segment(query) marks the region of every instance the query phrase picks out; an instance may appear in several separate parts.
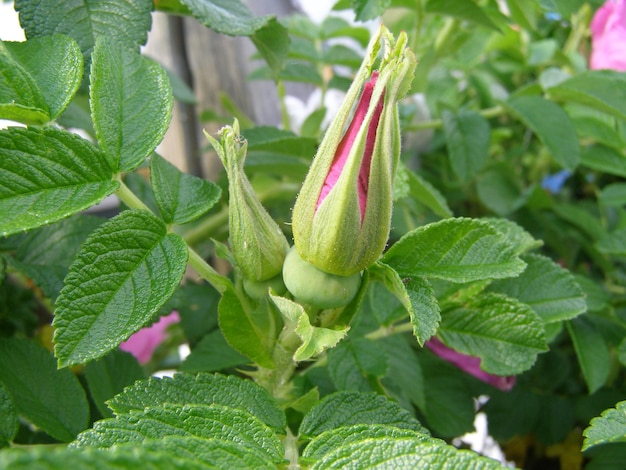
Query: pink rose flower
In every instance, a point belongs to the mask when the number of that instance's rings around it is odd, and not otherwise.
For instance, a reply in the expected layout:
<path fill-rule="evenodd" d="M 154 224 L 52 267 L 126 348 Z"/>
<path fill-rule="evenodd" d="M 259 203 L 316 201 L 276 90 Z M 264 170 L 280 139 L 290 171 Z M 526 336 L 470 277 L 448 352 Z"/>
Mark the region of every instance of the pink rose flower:
<path fill-rule="evenodd" d="M 504 391 L 510 391 L 516 383 L 516 376 L 500 376 L 488 373 L 484 371 L 480 368 L 480 358 L 460 353 L 445 345 L 435 337 L 426 342 L 426 346 L 435 354 L 444 360 L 454 365 L 458 368 L 484 382 Z"/>
<path fill-rule="evenodd" d="M 592 41 L 592 50 L 590 60 L 590 69 L 612 69 L 618 71 L 626 71 L 626 0 L 607 0 L 602 7 L 597 10 L 590 25 Z"/>
<path fill-rule="evenodd" d="M 352 120 L 338 147 L 328 174 L 326 178 L 317 202 L 316 207 L 317 209 L 336 184 L 345 167 L 353 147 L 356 145 L 359 132 L 364 123 L 378 76 L 378 71 L 374 71 L 365 85 L 358 103 Z M 361 217 L 362 222 L 365 214 L 372 158 L 376 141 L 378 126 L 383 109 L 384 97 L 384 92 L 376 104 L 373 116 L 368 126 L 362 161 L 360 167 L 357 187 Z"/>
<path fill-rule="evenodd" d="M 180 318 L 178 312 L 174 311 L 168 315 L 162 317 L 155 323 L 138 331 L 134 334 L 126 341 L 120 344 L 120 349 L 130 353 L 136 357 L 140 364 L 144 364 L 149 362 L 155 350 L 166 338 L 166 331 L 169 325 L 180 322 Z"/>

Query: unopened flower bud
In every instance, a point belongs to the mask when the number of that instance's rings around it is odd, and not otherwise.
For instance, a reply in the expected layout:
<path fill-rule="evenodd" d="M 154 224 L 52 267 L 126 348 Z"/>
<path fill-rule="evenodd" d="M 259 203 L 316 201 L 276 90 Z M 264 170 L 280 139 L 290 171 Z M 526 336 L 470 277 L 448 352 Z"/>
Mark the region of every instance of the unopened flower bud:
<path fill-rule="evenodd" d="M 295 204 L 292 225 L 295 244 L 300 257 L 327 273 L 344 276 L 350 276 L 366 268 L 376 261 L 384 249 L 389 233 L 392 211 L 393 181 L 400 151 L 400 139 L 397 101 L 404 96 L 410 87 L 416 62 L 413 54 L 406 46 L 406 34 L 402 33 L 396 42 L 385 26 L 381 26 L 379 33 L 371 42 L 364 60 L 336 116 L 325 135 Z M 377 70 L 372 70 L 379 51 L 381 37 L 386 45 L 384 56 Z"/>
<path fill-rule="evenodd" d="M 280 280 L 284 258 L 289 248 L 288 241 L 279 227 L 259 201 L 244 171 L 244 164 L 248 143 L 240 137 L 238 121 L 234 121 L 233 127 L 227 126 L 220 130 L 220 142 L 205 132 L 205 135 L 219 156 L 226 170 L 229 184 L 229 231 L 230 243 L 233 256 L 244 277 L 250 281 L 265 281 L 278 275 Z"/>

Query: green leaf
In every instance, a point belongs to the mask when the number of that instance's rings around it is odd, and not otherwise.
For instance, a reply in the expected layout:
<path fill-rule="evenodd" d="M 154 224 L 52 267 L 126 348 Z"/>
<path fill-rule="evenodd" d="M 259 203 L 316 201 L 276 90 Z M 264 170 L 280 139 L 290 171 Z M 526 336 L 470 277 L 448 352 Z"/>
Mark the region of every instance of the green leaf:
<path fill-rule="evenodd" d="M 515 255 L 515 251 L 502 234 L 486 222 L 467 218 L 453 218 L 426 225 L 406 234 L 383 255 L 382 262 L 389 265 L 402 277 L 415 277 L 430 276 L 454 282 L 469 282 L 484 279 L 494 279 L 515 276 L 524 269 L 525 263 Z"/>
<path fill-rule="evenodd" d="M 322 59 L 323 62 L 329 65 L 342 65 L 354 68 L 358 68 L 362 61 L 362 56 L 351 48 L 342 45 L 336 44 L 327 49 L 323 54 Z"/>
<path fill-rule="evenodd" d="M 254 32 L 250 38 L 256 47 L 260 54 L 265 60 L 277 80 L 288 56 L 290 45 L 290 40 L 287 29 L 281 24 L 276 19 L 272 18 L 262 27 Z"/>
<path fill-rule="evenodd" d="M 103 417 L 113 417 L 111 409 L 106 406 L 105 402 L 123 391 L 125 387 L 129 386 L 138 380 L 147 378 L 145 372 L 136 359 L 129 353 L 119 350 L 114 350 L 102 358 L 91 362 L 85 367 L 84 374 L 92 398 Z"/>
<path fill-rule="evenodd" d="M 538 137 L 547 148 L 556 161 L 565 168 L 574 169 L 580 162 L 581 154 L 575 127 L 568 115 L 559 105 L 538 96 L 519 96 L 510 99 L 504 103 L 506 107 L 521 119 Z"/>
<path fill-rule="evenodd" d="M 534 239 L 532 235 L 519 225 L 511 220 L 503 218 L 492 218 L 489 217 L 481 219 L 487 222 L 507 237 L 510 243 L 514 246 L 516 254 L 520 255 L 524 253 L 538 248 L 543 245 L 543 241 Z"/>
<path fill-rule="evenodd" d="M 489 122 L 478 113 L 471 111 L 461 111 L 458 115 L 444 109 L 442 115 L 443 129 L 449 154 L 450 163 L 455 174 L 461 181 L 467 181 L 473 178 L 482 168 L 488 159 L 491 134 Z"/>
<path fill-rule="evenodd" d="M 284 433 L 286 426 L 286 420 L 284 412 L 272 397 L 262 388 L 254 382 L 234 376 L 200 373 L 196 375 L 179 373 L 170 378 L 161 379 L 153 377 L 137 383 L 127 388 L 108 402 L 109 407 L 117 414 L 131 414 L 135 411 L 140 411 L 147 407 L 156 406 L 162 403 L 179 404 L 201 404 L 206 405 L 215 404 L 230 408 L 246 411 L 256 417 L 277 432 Z"/>
<path fill-rule="evenodd" d="M 426 468 L 430 470 L 454 470 L 458 469 L 487 470 L 499 470 L 503 468 L 499 462 L 467 450 L 460 450 L 452 446 L 444 445 L 439 443 L 425 442 L 419 439 L 403 437 L 383 437 L 374 439 L 367 439 L 343 445 L 326 455 L 315 463 L 311 468 L 315 470 L 340 469 L 349 466 L 356 468 Z"/>
<path fill-rule="evenodd" d="M 341 427 L 324 432 L 311 440 L 302 453 L 302 457 L 308 460 L 318 460 L 328 453 L 344 445 L 363 441 L 367 439 L 394 438 L 410 438 L 422 441 L 434 441 L 436 440 L 427 435 L 416 433 L 414 430 L 398 428 L 393 426 L 376 424 L 359 424 L 355 425 Z"/>
<path fill-rule="evenodd" d="M 567 320 L 575 317 L 586 311 L 585 295 L 571 273 L 548 258 L 537 254 L 529 254 L 522 258 L 527 264 L 527 269 L 517 277 L 495 281 L 489 289 L 516 299 L 528 305 L 547 323 Z"/>
<path fill-rule="evenodd" d="M 616 404 L 616 407 L 604 411 L 600 416 L 591 420 L 590 426 L 585 429 L 583 433 L 585 439 L 583 443 L 582 452 L 596 445 L 611 443 L 626 442 L 626 400 Z"/>
<path fill-rule="evenodd" d="M 90 104 L 93 122 L 99 144 L 112 160 L 112 166 L 121 172 L 131 171 L 141 164 L 155 149 L 162 139 L 168 127 L 171 117 L 173 102 L 172 92 L 166 72 L 157 63 L 143 57 L 137 52 L 119 43 L 103 39 L 97 41 L 93 53 L 90 80 Z"/>
<path fill-rule="evenodd" d="M 273 431 L 254 416 L 245 411 L 216 404 L 178 404 L 164 403 L 157 406 L 149 406 L 140 411 L 119 415 L 114 419 L 107 419 L 96 422 L 92 429 L 82 432 L 72 444 L 73 449 L 89 446 L 102 447 L 110 447 L 123 442 L 130 442 L 140 444 L 147 440 L 155 440 L 174 435 L 196 437 L 207 440 L 216 439 L 232 442 L 240 446 L 252 448 L 269 455 L 275 463 L 282 462 L 284 451 L 281 442 Z"/>
<path fill-rule="evenodd" d="M 528 57 L 526 63 L 530 66 L 536 66 L 549 64 L 560 46 L 555 39 L 550 38 L 531 42 L 529 46 Z"/>
<path fill-rule="evenodd" d="M 0 117 L 17 120 L 30 124 L 42 124 L 57 119 L 66 108 L 80 85 L 83 73 L 83 62 L 81 52 L 76 42 L 67 36 L 55 35 L 56 36 L 35 38 L 24 42 L 0 42 L 0 82 Z M 45 120 L 19 119 L 24 107 L 29 112 L 45 114 Z"/>
<path fill-rule="evenodd" d="M 561 100 L 577 102 L 612 115 L 620 119 L 626 119 L 626 78 L 622 72 L 606 70 L 594 70 L 575 75 L 569 79 L 562 82 L 548 90 L 551 97 Z"/>
<path fill-rule="evenodd" d="M 206 26 L 217 32 L 233 36 L 250 36 L 267 24 L 271 17 L 267 16 L 261 17 L 254 17 L 252 13 L 244 3 L 239 0 L 181 0 L 191 11 L 194 17 Z"/>
<path fill-rule="evenodd" d="M 410 403 L 423 410 L 426 403 L 425 394 L 426 384 L 421 365 L 416 355 L 412 340 L 406 336 L 396 335 L 381 338 L 379 342 L 385 353 L 388 366 L 388 372 L 382 381 L 383 385 L 389 392 L 391 396 L 396 396 L 404 408 L 409 408 Z M 407 404 L 403 404 L 403 399 Z"/>
<path fill-rule="evenodd" d="M 56 439 L 66 442 L 73 440 L 76 435 L 88 426 L 89 408 L 85 393 L 75 375 L 69 370 L 58 370 L 53 356 L 44 348 L 29 340 L 12 338 L 5 338 L 0 343 L 0 380 L 13 399 L 16 408 L 24 417 Z"/>
<path fill-rule="evenodd" d="M 180 366 L 179 370 L 185 372 L 213 372 L 231 368 L 249 363 L 249 359 L 238 352 L 227 343 L 220 330 L 216 330 L 211 333 L 203 337 Z"/>
<path fill-rule="evenodd" d="M 454 216 L 441 192 L 415 172 L 408 171 L 408 178 L 411 196 L 416 200 L 423 204 L 431 210 L 437 215 L 443 218 L 448 218 Z"/>
<path fill-rule="evenodd" d="M 596 244 L 596 247 L 600 252 L 613 255 L 626 255 L 626 228 L 621 228 L 605 234 Z"/>
<path fill-rule="evenodd" d="M 613 183 L 604 187 L 598 195 L 598 199 L 600 203 L 604 206 L 609 207 L 620 207 L 626 205 L 626 183 Z"/>
<path fill-rule="evenodd" d="M 445 15 L 472 22 L 490 29 L 500 32 L 499 28 L 481 8 L 472 0 L 468 0 L 460 2 L 455 0 L 428 0 L 425 9 L 428 13 Z"/>
<path fill-rule="evenodd" d="M 317 68 L 312 64 L 304 62 L 290 62 L 292 61 L 286 63 L 280 74 L 280 79 L 284 81 L 293 82 L 309 83 L 318 86 L 323 86 L 323 80 Z M 250 73 L 248 78 L 252 80 L 273 80 L 274 76 L 271 70 L 266 67 L 261 67 Z"/>
<path fill-rule="evenodd" d="M 609 293 L 605 288 L 598 280 L 585 276 L 586 275 L 575 274 L 574 276 L 576 281 L 585 294 L 585 301 L 587 305 L 587 309 L 592 312 L 602 311 L 608 307 L 610 302 L 611 297 Z"/>
<path fill-rule="evenodd" d="M 11 396 L 5 387 L 0 381 L 0 448 L 4 447 L 16 436 L 19 426 L 19 422 L 18 413 Z"/>
<path fill-rule="evenodd" d="M 321 128 L 322 124 L 327 112 L 327 108 L 323 107 L 310 113 L 302 124 L 300 131 L 301 137 L 311 137 L 316 138 L 321 132 Z"/>
<path fill-rule="evenodd" d="M 173 299 L 173 308 L 178 311 L 181 319 L 180 324 L 184 332 L 185 337 L 188 341 L 192 350 L 199 341 L 206 335 L 217 328 L 217 306 L 221 295 L 209 283 L 195 283 L 188 279 L 178 288 Z"/>
<path fill-rule="evenodd" d="M 369 283 L 367 290 L 366 301 L 364 314 L 376 319 L 377 323 L 382 326 L 388 327 L 394 324 L 394 323 L 407 317 L 408 313 L 406 309 L 394 293 L 385 285 L 383 277 L 385 275 L 384 271 L 381 273 L 377 272 L 380 267 L 386 266 L 381 263 L 377 263 L 367 269 L 373 281 L 381 281 Z M 386 268 L 393 271 L 390 267 Z"/>
<path fill-rule="evenodd" d="M 583 114 L 582 116 L 573 116 L 573 120 L 578 133 L 582 137 L 588 137 L 592 139 L 597 143 L 620 150 L 624 145 L 624 141 L 619 132 L 615 127 L 612 116 L 603 116 L 604 120 L 597 117 L 587 116 Z"/>
<path fill-rule="evenodd" d="M 165 450 L 171 455 L 184 458 L 189 461 L 202 465 L 202 468 L 227 469 L 262 469 L 273 470 L 277 468 L 276 462 L 271 456 L 255 447 L 251 447 L 221 439 L 205 439 L 193 436 L 168 435 L 163 438 L 145 440 L 140 446 L 152 452 L 159 453 Z M 134 449 L 138 446 L 132 442 L 121 446 Z M 164 467 L 165 470 L 170 467 Z M 120 447 L 119 443 L 116 447 Z"/>
<path fill-rule="evenodd" d="M 99 202 L 118 187 L 118 182 L 112 181 L 113 173 L 105 156 L 89 142 L 71 133 L 50 127 L 42 129 L 32 128 L 11 128 L 0 131 L 0 152 L 3 156 L 0 160 L 0 236 L 4 236 L 51 223 L 83 210 Z"/>
<path fill-rule="evenodd" d="M 165 71 L 172 89 L 172 94 L 174 99 L 182 103 L 193 105 L 198 104 L 195 94 L 192 88 L 178 75 L 165 67 Z"/>
<path fill-rule="evenodd" d="M 626 177 L 626 158 L 623 153 L 612 148 L 601 145 L 591 145 L 583 150 L 581 157 L 581 164 L 586 167 L 602 172 L 619 176 Z"/>
<path fill-rule="evenodd" d="M 609 376 L 611 365 L 611 354 L 608 346 L 602 334 L 595 325 L 595 324 L 585 317 L 580 317 L 566 323 L 567 328 L 575 349 L 579 364 L 583 373 L 590 394 L 594 393 L 605 384 Z"/>
<path fill-rule="evenodd" d="M 339 37 L 349 37 L 357 41 L 363 48 L 367 47 L 370 37 L 370 32 L 365 28 L 352 26 L 349 22 L 342 18 L 334 16 L 327 16 L 320 26 L 320 35 L 321 39 L 327 39 Z"/>
<path fill-rule="evenodd" d="M 536 30 L 538 4 L 533 0 L 515 0 L 513 1 L 507 1 L 506 3 L 509 9 L 512 20 L 526 30 Z"/>
<path fill-rule="evenodd" d="M 521 189 L 518 175 L 517 174 L 518 170 L 509 162 L 501 161 L 490 165 L 477 176 L 477 186 L 476 191 L 481 203 L 498 215 L 503 216 L 516 210 L 525 203 L 525 197 Z"/>
<path fill-rule="evenodd" d="M 626 365 L 626 338 L 624 338 L 620 343 L 617 348 L 617 355 L 619 360 L 622 365 Z"/>
<path fill-rule="evenodd" d="M 475 394 L 472 389 L 470 376 L 461 371 L 457 367 L 433 354 L 426 352 L 421 352 L 418 356 L 423 378 L 424 404 L 419 408 L 425 417 L 427 427 L 441 436 L 452 438 L 473 431 L 476 411 L 474 402 Z"/>
<path fill-rule="evenodd" d="M 120 42 L 138 50 L 138 46 L 145 44 L 147 37 L 147 33 L 151 26 L 152 1 L 146 0 L 93 0 L 77 4 L 70 0 L 42 0 L 35 2 L 28 0 L 15 0 L 14 6 L 19 15 L 20 23 L 25 32 L 28 39 L 56 34 L 64 34 L 74 38 L 79 45 L 84 57 L 88 59 L 98 38 L 102 37 Z"/>
<path fill-rule="evenodd" d="M 241 300 L 234 287 L 230 284 L 226 286 L 218 307 L 218 316 L 220 328 L 228 344 L 237 351 L 262 366 L 268 368 L 275 368 L 268 337 L 264 334 L 249 307 L 244 307 Z"/>
<path fill-rule="evenodd" d="M 435 335 L 441 318 L 440 309 L 431 286 L 426 279 L 419 277 L 409 277 L 402 279 L 394 269 L 382 262 L 378 262 L 370 268 L 370 272 L 376 279 L 381 281 L 386 287 L 402 304 L 410 316 L 414 334 L 420 345 Z"/>
<path fill-rule="evenodd" d="M 125 446 L 111 450 L 93 449 L 77 449 L 59 448 L 49 449 L 42 446 L 28 449 L 24 448 L 7 450 L 0 453 L 0 467 L 15 470 L 45 469 L 50 470 L 63 470 L 68 468 L 68 461 L 74 467 L 83 470 L 105 470 L 139 468 L 143 470 L 196 470 L 207 469 L 206 465 L 199 462 L 195 459 L 182 459 L 180 454 L 172 451 L 159 451 L 155 449 L 147 449 L 137 446 L 133 447 Z"/>
<path fill-rule="evenodd" d="M 298 136 L 292 132 L 268 126 L 261 126 L 248 129 L 242 132 L 248 143 L 248 151 L 271 151 L 269 152 L 306 158 L 310 160 L 312 151 L 314 153 L 317 147 L 317 141 L 313 138 L 303 138 Z"/>
<path fill-rule="evenodd" d="M 380 388 L 375 382 L 387 372 L 387 363 L 385 355 L 381 355 L 373 342 L 365 338 L 357 338 L 350 340 L 344 341 L 328 352 L 328 366 L 329 374 L 338 390 L 375 391 Z"/>
<path fill-rule="evenodd" d="M 356 15 L 356 20 L 362 22 L 374 19 L 382 15 L 387 8 L 391 5 L 391 0 L 351 0 L 351 5 Z"/>
<path fill-rule="evenodd" d="M 179 284 L 185 271 L 188 254 L 187 247 L 181 237 L 172 233 L 168 234 L 165 225 L 150 212 L 136 210 L 124 212 L 102 225 L 88 237 L 71 268 L 57 302 L 57 308 L 53 324 L 56 328 L 54 340 L 55 352 L 61 366 L 73 365 L 102 357 L 151 320 Z"/>
<path fill-rule="evenodd" d="M 538 354 L 548 350 L 544 337 L 544 329 L 542 321 L 528 306 L 499 294 L 487 294 L 469 300 L 466 305 L 460 306 L 445 312 L 439 333 L 443 342 L 448 346 L 464 354 L 481 358 L 481 369 L 489 373 L 500 375 L 515 375 L 529 369 L 535 362 Z"/>
<path fill-rule="evenodd" d="M 301 305 L 288 299 L 278 296 L 270 295 L 272 301 L 279 311 L 282 316 L 285 323 L 285 329 L 292 332 L 299 337 L 302 343 L 295 352 L 293 357 L 295 361 L 303 361 L 311 358 L 319 354 L 328 349 L 335 347 L 340 340 L 347 336 L 348 326 L 338 329 L 332 329 L 314 326 L 311 324 L 309 316 Z M 336 323 L 341 323 L 339 318 Z"/>
<path fill-rule="evenodd" d="M 396 403 L 388 400 L 384 397 L 373 393 L 363 393 L 347 391 L 340 391 L 327 396 L 318 403 L 304 418 L 299 429 L 300 438 L 313 438 L 327 431 L 344 426 L 348 426 L 360 424 L 379 424 L 392 426 L 403 429 L 407 429 L 422 433 L 429 434 L 409 412 L 403 409 Z"/>
<path fill-rule="evenodd" d="M 557 203 L 553 205 L 552 209 L 557 216 L 577 228 L 582 232 L 588 235 L 593 240 L 597 240 L 601 238 L 606 234 L 606 230 L 599 218 L 586 207 L 581 204 L 575 204 Z"/>
<path fill-rule="evenodd" d="M 56 299 L 63 285 L 63 281 L 69 270 L 69 266 L 78 253 L 81 245 L 90 233 L 98 227 L 104 220 L 103 218 L 89 216 L 81 214 L 31 232 L 27 234 L 19 245 L 11 264 L 31 278 L 49 298 Z"/>
<path fill-rule="evenodd" d="M 155 153 L 151 158 L 150 169 L 150 178 L 155 198 L 164 221 L 169 224 L 183 224 L 195 220 L 213 207 L 219 200 L 221 196 L 221 188 L 210 181 L 181 172 L 172 164 Z"/>
<path fill-rule="evenodd" d="M 47 105 L 33 77 L 31 77 L 27 70 L 13 58 L 5 43 L 0 42 L 0 117 L 26 123 L 39 124 L 46 123 L 50 119 Z"/>
<path fill-rule="evenodd" d="M 589 458 L 590 462 L 586 464 L 585 469 L 588 470 L 621 470 L 624 461 L 626 461 L 626 444 L 621 442 L 609 445 L 602 445 L 592 448 L 585 452 L 585 457 Z"/>
<path fill-rule="evenodd" d="M 545 8 L 549 7 L 550 11 L 558 12 L 567 19 L 573 14 L 577 12 L 580 8 L 584 2 L 584 0 L 541 0 L 539 3 Z"/>

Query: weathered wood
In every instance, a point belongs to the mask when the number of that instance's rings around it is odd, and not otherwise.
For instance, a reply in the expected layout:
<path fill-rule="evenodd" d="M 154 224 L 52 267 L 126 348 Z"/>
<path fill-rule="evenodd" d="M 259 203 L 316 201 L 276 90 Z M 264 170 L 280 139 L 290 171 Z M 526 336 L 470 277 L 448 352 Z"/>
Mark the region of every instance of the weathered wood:
<path fill-rule="evenodd" d="M 208 151 L 202 128 L 212 133 L 217 131 L 219 126 L 213 123 L 204 123 L 197 119 L 203 110 L 212 109 L 220 113 L 226 113 L 220 101 L 221 94 L 227 94 L 235 105 L 255 122 L 264 125 L 279 125 L 280 115 L 276 85 L 269 81 L 251 81 L 246 78 L 261 63 L 250 58 L 256 50 L 248 37 L 231 37 L 216 33 L 190 17 L 172 17 L 158 12 L 153 15 L 153 26 L 144 52 L 157 60 L 184 80 L 195 91 L 197 102 L 196 106 L 176 103 L 170 128 L 159 150 L 163 156 L 185 171 L 214 179 L 221 170 L 221 164 L 213 153 Z M 267 1 L 248 1 L 249 8 L 258 16 L 273 14 L 279 17 L 290 13 L 294 10 L 288 0 L 271 0 Z M 304 96 L 311 90 L 307 86 L 289 86 L 289 93 Z"/>

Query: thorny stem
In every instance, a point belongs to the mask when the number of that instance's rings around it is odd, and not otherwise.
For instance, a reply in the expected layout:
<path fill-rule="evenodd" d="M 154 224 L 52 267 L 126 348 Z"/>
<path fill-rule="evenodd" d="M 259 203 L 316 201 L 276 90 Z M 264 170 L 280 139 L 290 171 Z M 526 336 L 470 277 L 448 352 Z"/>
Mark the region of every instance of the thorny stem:
<path fill-rule="evenodd" d="M 297 470 L 301 468 L 298 463 L 299 457 L 297 437 L 293 435 L 288 426 L 285 438 L 283 440 L 283 445 L 285 449 L 285 459 L 289 461 L 288 470 Z"/>
<path fill-rule="evenodd" d="M 255 375 L 255 381 L 264 388 L 276 399 L 281 403 L 290 401 L 291 397 L 292 385 L 291 380 L 297 364 L 293 357 L 296 348 L 292 339 L 284 337 L 285 330 L 283 330 L 274 348 L 273 357 L 275 364 L 275 369 L 269 369 L 259 366 L 258 371 Z"/>

